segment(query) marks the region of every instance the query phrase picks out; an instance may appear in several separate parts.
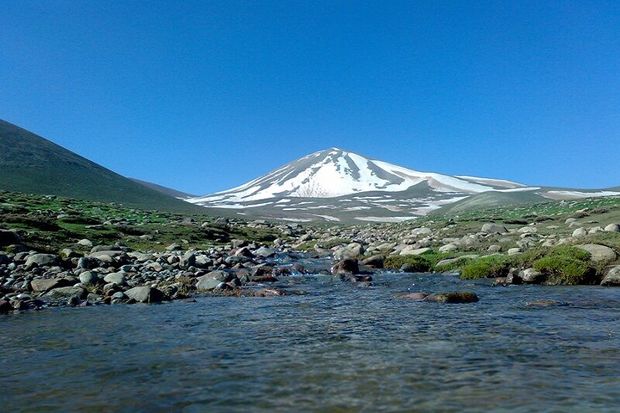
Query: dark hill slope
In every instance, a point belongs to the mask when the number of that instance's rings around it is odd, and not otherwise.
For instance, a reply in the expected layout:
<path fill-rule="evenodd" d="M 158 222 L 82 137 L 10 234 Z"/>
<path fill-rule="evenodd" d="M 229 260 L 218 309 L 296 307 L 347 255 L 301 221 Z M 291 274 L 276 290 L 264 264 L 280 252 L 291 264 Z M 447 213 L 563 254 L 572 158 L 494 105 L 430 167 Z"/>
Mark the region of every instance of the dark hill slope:
<path fill-rule="evenodd" d="M 146 181 L 141 180 L 136 178 L 129 178 L 133 181 L 154 190 L 176 198 L 185 198 L 194 197 L 197 195 L 190 194 L 171 188 L 166 187 L 161 185 Z"/>
<path fill-rule="evenodd" d="M 203 209 L 146 187 L 105 168 L 24 129 L 5 121 L 0 120 L 0 190 L 6 190 L 27 193 L 57 195 L 82 199 L 109 202 L 116 202 L 133 207 L 184 212 L 203 212 Z"/>

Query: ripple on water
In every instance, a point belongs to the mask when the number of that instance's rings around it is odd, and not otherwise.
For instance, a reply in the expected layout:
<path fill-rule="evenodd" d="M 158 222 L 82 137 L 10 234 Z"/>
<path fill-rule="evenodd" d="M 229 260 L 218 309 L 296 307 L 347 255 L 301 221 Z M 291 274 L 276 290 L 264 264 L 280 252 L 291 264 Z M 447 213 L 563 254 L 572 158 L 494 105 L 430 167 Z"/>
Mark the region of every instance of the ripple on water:
<path fill-rule="evenodd" d="M 0 358 L 0 404 L 12 411 L 93 411 L 182 411 L 187 412 L 220 411 L 481 411 L 615 411 L 620 403 L 620 341 L 619 335 L 620 289 L 525 286 L 494 289 L 484 282 L 463 283 L 450 276 L 412 275 L 379 275 L 375 287 L 362 288 L 333 281 L 330 277 L 297 277 L 282 281 L 285 286 L 305 290 L 306 295 L 269 298 L 200 298 L 195 303 L 183 302 L 152 306 L 142 305 L 55 309 L 0 318 L 3 346 Z M 415 302 L 397 298 L 399 292 L 472 290 L 482 298 L 477 304 L 455 305 Z M 532 307 L 526 303 L 548 299 L 566 304 Z"/>

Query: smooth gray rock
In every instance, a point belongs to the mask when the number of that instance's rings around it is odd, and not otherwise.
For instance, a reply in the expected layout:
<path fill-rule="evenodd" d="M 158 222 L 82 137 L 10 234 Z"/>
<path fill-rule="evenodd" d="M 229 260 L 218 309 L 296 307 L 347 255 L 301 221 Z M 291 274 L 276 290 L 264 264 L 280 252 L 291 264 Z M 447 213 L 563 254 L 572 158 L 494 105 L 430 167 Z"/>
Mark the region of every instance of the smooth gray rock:
<path fill-rule="evenodd" d="M 334 265 L 331 269 L 331 273 L 334 275 L 355 274 L 359 274 L 359 265 L 356 259 L 349 258 L 345 258 Z"/>
<path fill-rule="evenodd" d="M 601 282 L 602 287 L 603 286 L 613 286 L 620 287 L 620 265 L 619 265 L 612 267 L 607 273 Z"/>
<path fill-rule="evenodd" d="M 158 289 L 147 286 L 138 286 L 125 291 L 124 294 L 129 298 L 141 303 L 152 303 L 161 302 L 164 298 L 164 294 Z"/>
<path fill-rule="evenodd" d="M 56 265 L 59 261 L 58 256 L 53 254 L 33 254 L 27 258 L 25 263 L 25 267 L 29 269 L 35 266 L 43 267 L 44 266 L 51 266 Z"/>
<path fill-rule="evenodd" d="M 615 261 L 616 257 L 616 254 L 613 249 L 603 245 L 593 244 L 585 244 L 583 245 L 577 245 L 576 247 L 585 251 L 589 252 L 591 256 L 591 260 L 595 263 L 609 263 Z"/>
<path fill-rule="evenodd" d="M 519 272 L 519 277 L 524 283 L 528 283 L 533 284 L 542 282 L 545 278 L 543 274 L 532 268 L 529 268 Z"/>
<path fill-rule="evenodd" d="M 103 278 L 106 283 L 110 283 L 114 284 L 121 285 L 125 284 L 126 280 L 124 274 L 120 272 L 116 272 L 108 274 Z"/>
<path fill-rule="evenodd" d="M 613 223 L 606 226 L 605 225 L 604 231 L 609 232 L 620 232 L 620 224 Z"/>
<path fill-rule="evenodd" d="M 578 238 L 583 237 L 587 235 L 587 230 L 583 228 L 578 228 L 573 231 L 572 236 L 574 238 Z"/>
<path fill-rule="evenodd" d="M 272 248 L 265 247 L 261 247 L 255 251 L 254 252 L 255 255 L 265 258 L 271 257 L 275 255 L 276 254 L 276 250 Z"/>
<path fill-rule="evenodd" d="M 233 279 L 233 275 L 221 270 L 216 270 L 218 271 L 213 271 L 203 276 L 197 278 L 198 281 L 196 285 L 196 288 L 201 291 L 209 291 L 217 288 L 220 283 L 227 282 Z"/>
<path fill-rule="evenodd" d="M 68 287 L 62 287 L 53 289 L 46 293 L 45 296 L 55 300 L 62 299 L 67 299 L 73 296 L 76 296 L 80 298 L 84 297 L 86 292 L 83 288 L 76 286 L 70 286 Z"/>
<path fill-rule="evenodd" d="M 507 233 L 508 231 L 505 226 L 499 224 L 491 223 L 487 223 L 482 226 L 481 231 L 481 232 L 489 234 L 496 234 L 494 233 L 500 234 Z"/>
<path fill-rule="evenodd" d="M 80 283 L 84 285 L 93 285 L 98 283 L 99 282 L 99 278 L 97 274 L 91 271 L 84 271 L 86 272 L 82 272 L 79 276 Z"/>
<path fill-rule="evenodd" d="M 33 292 L 38 293 L 47 291 L 52 289 L 67 286 L 69 285 L 69 281 L 61 278 L 42 279 L 34 279 L 30 282 L 30 286 Z"/>

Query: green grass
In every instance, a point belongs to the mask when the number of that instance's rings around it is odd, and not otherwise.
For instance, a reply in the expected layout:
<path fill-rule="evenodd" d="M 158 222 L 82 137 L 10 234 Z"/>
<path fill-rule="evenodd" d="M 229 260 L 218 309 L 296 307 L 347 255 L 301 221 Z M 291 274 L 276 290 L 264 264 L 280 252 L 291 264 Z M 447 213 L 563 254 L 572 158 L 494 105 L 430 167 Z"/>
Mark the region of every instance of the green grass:
<path fill-rule="evenodd" d="M 63 248 L 86 249 L 77 247 L 75 243 L 81 239 L 89 239 L 94 245 L 101 244 L 106 245 L 119 243 L 140 251 L 160 251 L 172 243 L 178 243 L 187 248 L 204 249 L 227 242 L 234 238 L 269 244 L 277 238 L 287 239 L 285 235 L 273 228 L 256 228 L 247 226 L 243 221 L 235 220 L 230 227 L 224 227 L 208 216 L 143 210 L 125 207 L 115 203 L 105 203 L 50 196 L 33 195 L 0 191 L 0 228 L 18 230 L 28 247 L 37 250 L 55 253 Z"/>
<path fill-rule="evenodd" d="M 559 246 L 549 250 L 543 257 L 536 260 L 532 263 L 533 268 L 539 271 L 547 276 L 547 283 L 555 285 L 566 285 L 589 284 L 593 283 L 597 280 L 596 271 L 592 266 L 590 262 L 590 253 L 571 246 Z"/>
<path fill-rule="evenodd" d="M 432 263 L 429 259 L 424 256 L 420 255 L 407 255 L 405 256 L 395 255 L 387 257 L 384 261 L 384 267 L 388 269 L 400 269 L 404 265 L 410 266 L 412 272 L 429 272 L 432 268 Z"/>
<path fill-rule="evenodd" d="M 507 275 L 511 265 L 510 260 L 505 256 L 498 255 L 496 256 L 490 256 L 474 259 L 464 265 L 462 268 L 460 277 L 463 279 L 473 279 L 497 277 L 503 277 Z"/>

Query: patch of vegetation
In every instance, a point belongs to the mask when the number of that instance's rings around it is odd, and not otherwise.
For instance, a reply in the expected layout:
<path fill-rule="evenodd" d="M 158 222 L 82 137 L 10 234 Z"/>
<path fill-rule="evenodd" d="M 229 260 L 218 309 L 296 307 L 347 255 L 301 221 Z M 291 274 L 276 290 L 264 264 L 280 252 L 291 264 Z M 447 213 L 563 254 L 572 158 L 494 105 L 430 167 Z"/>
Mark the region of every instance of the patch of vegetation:
<path fill-rule="evenodd" d="M 486 278 L 503 277 L 507 275 L 511 267 L 511 263 L 508 257 L 500 255 L 494 255 L 473 259 L 462 267 L 460 278 L 465 279 L 473 279 Z"/>
<path fill-rule="evenodd" d="M 474 259 L 470 257 L 457 257 L 450 261 L 450 262 L 439 265 L 439 263 L 434 265 L 434 270 L 438 272 L 447 272 L 457 270 L 470 263 Z"/>
<path fill-rule="evenodd" d="M 384 268 L 391 269 L 399 269 L 406 265 L 407 265 L 409 271 L 416 272 L 427 272 L 432 269 L 432 265 L 431 261 L 422 255 L 407 255 L 403 256 L 397 255 L 387 257 L 384 261 Z"/>
<path fill-rule="evenodd" d="M 540 258 L 533 262 L 533 268 L 539 271 L 547 276 L 547 283 L 555 285 L 566 285 L 591 284 L 597 281 L 596 271 L 590 264 L 590 253 L 571 246 L 560 246 L 551 249 L 544 257 Z"/>
<path fill-rule="evenodd" d="M 189 248 L 206 249 L 229 241 L 234 238 L 244 239 L 253 242 L 269 243 L 277 238 L 287 239 L 285 235 L 271 226 L 259 227 L 251 226 L 240 220 L 224 220 L 223 223 L 214 218 L 207 216 L 144 210 L 124 207 L 115 203 L 105 203 L 42 195 L 34 195 L 0 191 L 0 228 L 18 231 L 27 247 L 40 251 L 55 253 L 61 249 L 68 248 L 85 252 L 90 248 L 78 247 L 75 243 L 82 239 L 88 239 L 95 245 L 108 245 L 118 243 L 140 251 L 161 251 L 174 242 Z M 3 213 L 5 205 L 9 205 L 10 213 Z M 12 207 L 19 204 L 20 208 Z"/>

